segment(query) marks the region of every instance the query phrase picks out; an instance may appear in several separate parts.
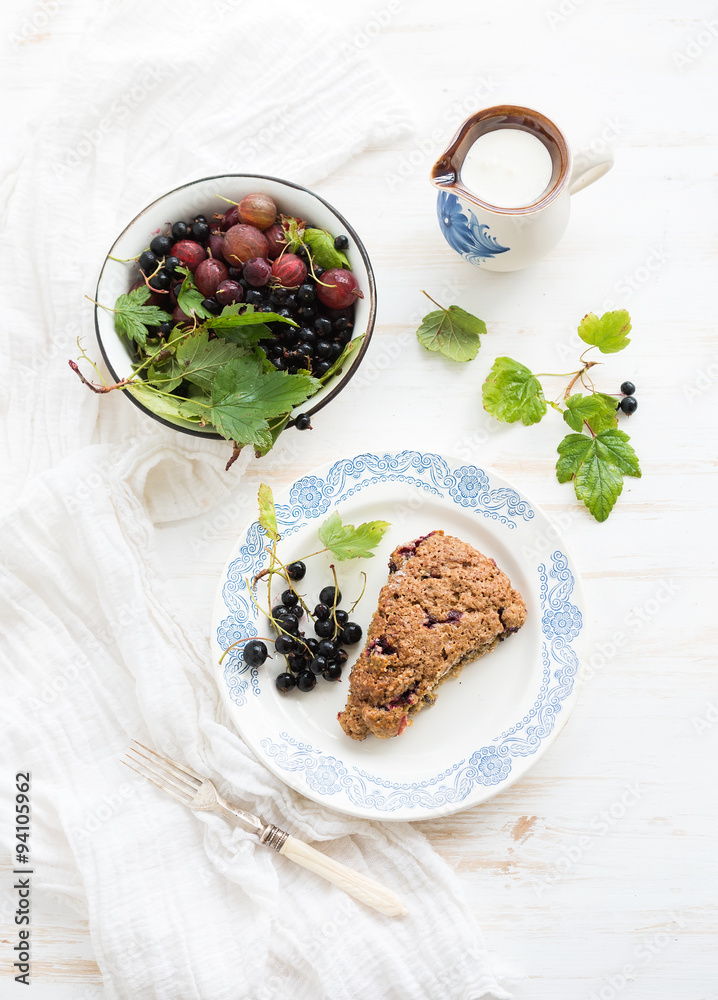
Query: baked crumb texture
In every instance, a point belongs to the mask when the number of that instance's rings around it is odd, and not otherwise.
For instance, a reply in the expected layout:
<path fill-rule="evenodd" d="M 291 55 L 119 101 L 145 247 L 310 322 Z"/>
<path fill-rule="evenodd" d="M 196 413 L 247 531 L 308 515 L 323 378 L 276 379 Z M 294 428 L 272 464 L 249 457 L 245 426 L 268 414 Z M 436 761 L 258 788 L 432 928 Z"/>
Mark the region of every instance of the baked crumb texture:
<path fill-rule="evenodd" d="M 450 677 L 459 675 L 466 663 L 490 652 L 501 641 L 521 628 L 527 617 L 523 599 L 494 561 L 459 539 L 438 530 L 394 550 L 389 561 L 390 576 L 379 597 L 378 606 L 368 631 L 366 644 L 350 674 L 348 704 L 338 718 L 344 732 L 354 740 L 364 740 L 370 733 L 382 740 L 400 735 L 419 710 L 434 703 L 438 686 Z"/>

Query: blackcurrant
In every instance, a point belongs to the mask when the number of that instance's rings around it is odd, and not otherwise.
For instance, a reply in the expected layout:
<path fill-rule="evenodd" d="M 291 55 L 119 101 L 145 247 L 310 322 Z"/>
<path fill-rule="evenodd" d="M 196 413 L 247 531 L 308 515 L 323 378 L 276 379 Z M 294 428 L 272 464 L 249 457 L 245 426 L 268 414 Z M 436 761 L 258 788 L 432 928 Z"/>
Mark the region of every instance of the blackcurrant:
<path fill-rule="evenodd" d="M 334 331 L 338 333 L 342 333 L 350 329 L 350 322 L 346 317 L 342 316 L 334 320 L 333 325 Z"/>
<path fill-rule="evenodd" d="M 341 603 L 342 597 L 341 591 L 333 586 L 327 586 L 320 591 L 319 598 L 320 602 L 333 606 L 337 606 Z"/>
<path fill-rule="evenodd" d="M 334 245 L 337 250 L 345 250 L 349 246 L 349 242 L 348 238 L 344 235 L 338 235 L 334 241 Z"/>
<path fill-rule="evenodd" d="M 326 374 L 331 367 L 331 362 L 325 359 L 323 359 L 313 366 L 313 373 L 316 377 L 320 378 Z"/>
<path fill-rule="evenodd" d="M 314 323 L 314 328 L 317 334 L 318 334 L 325 338 L 330 337 L 332 332 L 332 321 L 325 317 L 318 317 Z"/>
<path fill-rule="evenodd" d="M 326 657 L 318 654 L 309 664 L 309 669 L 315 674 L 321 674 L 328 667 L 328 661 Z"/>
<path fill-rule="evenodd" d="M 288 655 L 288 662 L 289 668 L 293 673 L 298 673 L 306 669 L 307 669 L 308 662 L 307 657 L 302 653 L 299 652 Z"/>
<path fill-rule="evenodd" d="M 299 631 L 299 623 L 295 616 L 289 612 L 287 617 L 282 619 L 277 622 L 277 631 L 289 633 L 296 636 Z"/>
<path fill-rule="evenodd" d="M 635 385 L 630 381 L 626 381 L 620 385 L 620 391 L 627 396 L 631 396 L 635 395 L 636 389 Z"/>
<path fill-rule="evenodd" d="M 245 300 L 247 304 L 254 305 L 258 305 L 262 303 L 263 299 L 261 292 L 257 289 L 251 289 L 246 292 Z"/>
<path fill-rule="evenodd" d="M 265 643 L 259 640 L 252 640 L 244 644 L 242 651 L 242 656 L 245 662 L 250 666 L 255 667 L 260 666 L 266 661 L 268 653 Z"/>
<path fill-rule="evenodd" d="M 159 336 L 163 337 L 167 336 L 172 333 L 173 327 L 173 322 L 164 322 L 159 326 L 158 331 Z"/>
<path fill-rule="evenodd" d="M 295 678 L 289 672 L 283 672 L 278 675 L 275 682 L 276 688 L 280 693 L 285 694 L 292 690 L 296 684 Z"/>
<path fill-rule="evenodd" d="M 318 645 L 318 654 L 327 658 L 327 660 L 331 660 L 336 657 L 337 647 L 333 641 L 324 638 Z"/>
<path fill-rule="evenodd" d="M 140 256 L 138 261 L 140 269 L 147 275 L 151 274 L 156 269 L 159 262 L 157 257 L 152 251 L 146 250 Z"/>
<path fill-rule="evenodd" d="M 306 571 L 306 567 L 303 561 L 297 561 L 290 563 L 287 567 L 287 573 L 290 579 L 294 581 L 299 581 L 304 578 Z"/>
<path fill-rule="evenodd" d="M 176 241 L 183 240 L 188 237 L 190 230 L 188 225 L 182 221 L 178 221 L 173 224 L 171 231 L 173 236 Z"/>
<path fill-rule="evenodd" d="M 302 430 L 311 429 L 311 420 L 308 414 L 304 413 L 298 415 L 295 419 L 295 425 L 298 430 Z"/>
<path fill-rule="evenodd" d="M 342 665 L 339 663 L 330 663 L 322 673 L 323 678 L 328 681 L 336 681 L 341 677 L 342 671 Z"/>
<path fill-rule="evenodd" d="M 339 625 L 344 626 L 348 622 L 349 618 L 348 612 L 344 610 L 340 609 L 336 609 L 334 615 L 335 619 Z"/>
<path fill-rule="evenodd" d="M 348 622 L 344 627 L 341 633 L 341 642 L 347 645 L 352 645 L 357 643 L 361 640 L 363 633 L 361 627 L 356 623 L 352 622 Z"/>
<path fill-rule="evenodd" d="M 638 406 L 638 402 L 635 397 L 631 395 L 626 395 L 620 402 L 620 408 L 625 414 L 629 415 L 635 412 Z"/>
<path fill-rule="evenodd" d="M 218 315 L 222 311 L 222 307 L 216 299 L 212 297 L 208 297 L 203 299 L 201 304 L 205 309 L 214 315 Z"/>
<path fill-rule="evenodd" d="M 334 623 L 329 620 L 320 620 L 315 623 L 314 628 L 315 634 L 321 638 L 328 638 L 334 635 L 335 630 Z"/>
<path fill-rule="evenodd" d="M 316 677 L 310 670 L 305 670 L 298 675 L 296 683 L 298 689 L 303 692 L 311 691 L 316 685 Z"/>
<path fill-rule="evenodd" d="M 293 608 L 298 602 L 298 596 L 293 590 L 287 589 L 282 593 L 281 598 L 282 604 L 287 608 Z"/>
<path fill-rule="evenodd" d="M 175 241 L 168 236 L 158 235 L 150 242 L 150 250 L 158 257 L 164 257 L 169 253 Z"/>
<path fill-rule="evenodd" d="M 317 342 L 315 349 L 316 357 L 323 358 L 329 358 L 332 350 L 332 341 L 322 339 Z"/>
<path fill-rule="evenodd" d="M 170 272 L 174 272 L 181 264 L 179 258 L 175 256 L 167 256 L 164 261 L 164 268 Z"/>
<path fill-rule="evenodd" d="M 203 242 L 210 236 L 210 228 L 206 221 L 195 221 L 191 227 L 191 233 L 195 240 L 199 242 Z"/>
<path fill-rule="evenodd" d="M 318 641 L 315 637 L 310 637 L 305 640 L 306 645 L 312 654 L 316 655 L 318 648 Z"/>
<path fill-rule="evenodd" d="M 277 653 L 285 655 L 294 652 L 297 648 L 297 642 L 289 636 L 279 635 L 275 641 L 275 649 Z"/>
<path fill-rule="evenodd" d="M 346 650 L 342 648 L 338 648 L 336 659 L 340 666 L 347 662 L 348 658 L 348 654 Z"/>
<path fill-rule="evenodd" d="M 314 610 L 314 617 L 318 620 L 327 620 L 330 618 L 332 611 L 331 607 L 325 603 L 318 603 Z"/>
<path fill-rule="evenodd" d="M 292 614 L 297 620 L 301 620 L 304 614 L 304 610 L 302 606 L 298 603 L 297 605 L 293 606 L 290 610 Z"/>
<path fill-rule="evenodd" d="M 169 272 L 161 268 L 156 274 L 149 278 L 148 283 L 149 287 L 155 290 L 165 291 L 169 290 L 173 279 Z"/>
<path fill-rule="evenodd" d="M 308 283 L 299 287 L 299 288 L 296 294 L 299 302 L 303 304 L 307 304 L 312 303 L 315 299 L 316 294 L 314 285 Z"/>

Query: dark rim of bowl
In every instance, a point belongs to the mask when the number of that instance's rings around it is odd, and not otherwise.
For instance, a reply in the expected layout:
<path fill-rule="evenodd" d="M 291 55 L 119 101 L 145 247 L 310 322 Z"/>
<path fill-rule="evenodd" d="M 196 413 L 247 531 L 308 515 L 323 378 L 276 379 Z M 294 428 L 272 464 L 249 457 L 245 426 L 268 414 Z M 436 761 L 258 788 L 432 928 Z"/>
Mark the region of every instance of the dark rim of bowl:
<path fill-rule="evenodd" d="M 369 286 L 369 313 L 363 342 L 348 369 L 334 377 L 336 383 L 322 400 L 302 412 L 307 414 L 310 418 L 334 399 L 355 374 L 368 348 L 373 332 L 376 315 L 376 286 L 372 267 L 366 249 L 353 227 L 332 205 L 319 195 L 302 185 L 269 175 L 249 174 L 224 174 L 200 178 L 169 190 L 149 204 L 136 215 L 118 235 L 108 253 L 99 275 L 95 295 L 98 301 L 101 281 L 110 256 L 115 247 L 129 229 L 142 218 L 144 214 L 169 195 L 203 182 L 231 178 L 253 179 L 270 181 L 302 191 L 319 201 L 330 211 L 352 237 L 366 268 Z M 137 408 L 158 422 L 176 431 L 209 440 L 227 440 L 218 433 L 182 427 L 155 413 L 145 406 L 130 393 L 123 393 Z M 100 352 L 111 375 L 116 382 L 121 379 L 109 361 L 101 336 L 98 320 L 98 307 L 96 303 L 94 312 L 95 330 Z M 290 418 L 284 430 L 294 426 L 296 420 Z"/>

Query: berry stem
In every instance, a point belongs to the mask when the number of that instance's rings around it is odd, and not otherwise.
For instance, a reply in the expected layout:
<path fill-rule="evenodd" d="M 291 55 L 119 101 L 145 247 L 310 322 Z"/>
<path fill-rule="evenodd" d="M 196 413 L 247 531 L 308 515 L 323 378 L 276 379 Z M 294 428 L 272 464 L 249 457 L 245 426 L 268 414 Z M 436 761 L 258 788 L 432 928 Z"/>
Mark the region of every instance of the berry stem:
<path fill-rule="evenodd" d="M 363 587 L 359 596 L 354 602 L 351 607 L 349 613 L 350 617 L 352 615 L 356 607 L 361 600 L 363 596 L 366 589 L 367 581 L 367 575 L 363 570 L 361 573 L 364 579 Z"/>
<path fill-rule="evenodd" d="M 428 294 L 425 290 L 421 290 L 422 294 L 423 294 L 434 304 L 440 309 L 445 312 L 448 311 Z"/>

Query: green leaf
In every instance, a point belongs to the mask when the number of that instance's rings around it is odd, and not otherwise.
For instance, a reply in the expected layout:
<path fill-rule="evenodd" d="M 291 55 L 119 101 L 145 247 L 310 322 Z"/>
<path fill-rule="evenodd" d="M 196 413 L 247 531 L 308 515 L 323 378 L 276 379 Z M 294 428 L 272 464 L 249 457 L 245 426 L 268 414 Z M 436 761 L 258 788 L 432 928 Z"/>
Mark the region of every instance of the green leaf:
<path fill-rule="evenodd" d="M 417 332 L 418 341 L 428 350 L 441 353 L 452 360 L 466 362 L 476 357 L 480 347 L 480 336 L 486 333 L 486 327 L 484 322 L 456 305 L 452 305 L 447 309 L 441 307 L 425 316 Z"/>
<path fill-rule="evenodd" d="M 266 438 L 261 444 L 255 444 L 255 457 L 260 458 L 267 454 L 274 446 L 279 436 L 285 428 L 290 418 L 291 414 L 287 414 L 284 418 L 276 422 L 272 421 L 272 425 Z"/>
<path fill-rule="evenodd" d="M 306 225 L 304 221 L 294 217 L 281 215 L 280 219 L 287 245 L 288 252 L 296 253 L 302 244 Z"/>
<path fill-rule="evenodd" d="M 217 338 L 210 341 L 208 331 L 201 328 L 177 344 L 172 374 L 177 375 L 198 386 L 206 392 L 210 391 L 214 380 L 227 364 L 241 355 L 237 347 L 223 338 Z"/>
<path fill-rule="evenodd" d="M 314 228 L 309 228 L 304 231 L 304 243 L 308 245 L 315 263 L 326 270 L 343 267 L 351 270 L 349 261 L 345 253 L 336 249 L 334 245 L 334 238 L 326 231 Z"/>
<path fill-rule="evenodd" d="M 224 308 L 221 314 L 217 316 L 211 316 L 202 324 L 208 329 L 221 330 L 225 336 L 224 331 L 233 329 L 238 327 L 257 326 L 267 323 L 276 322 L 281 322 L 297 327 L 297 323 L 291 319 L 273 312 L 261 313 L 255 310 L 254 306 L 236 303 Z"/>
<path fill-rule="evenodd" d="M 114 322 L 116 332 L 127 337 L 141 346 L 145 346 L 149 334 L 148 327 L 157 326 L 172 319 L 171 315 L 158 307 L 153 305 L 145 305 L 151 294 L 150 290 L 147 286 L 143 285 L 125 294 L 120 295 L 116 301 L 114 311 L 115 315 Z"/>
<path fill-rule="evenodd" d="M 631 329 L 630 316 L 626 310 L 618 310 L 604 313 L 600 318 L 593 313 L 587 314 L 580 323 L 578 329 L 578 335 L 585 343 L 597 347 L 603 354 L 615 353 L 625 348 L 631 342 L 627 335 Z"/>
<path fill-rule="evenodd" d="M 179 307 L 189 316 L 195 316 L 201 319 L 213 318 L 213 314 L 206 309 L 201 303 L 205 297 L 195 285 L 194 278 L 191 272 L 188 268 L 181 267 L 176 270 L 185 275 L 182 284 L 177 300 Z"/>
<path fill-rule="evenodd" d="M 539 422 L 548 410 L 540 382 L 527 367 L 509 357 L 499 357 L 495 361 L 482 389 L 483 404 L 485 409 L 500 421 L 515 422 L 520 419 L 527 426 Z"/>
<path fill-rule="evenodd" d="M 149 383 L 138 383 L 123 391 L 130 392 L 140 403 L 152 412 L 171 421 L 178 419 L 178 418 L 198 424 L 201 418 L 195 413 L 186 413 L 183 408 L 185 401 L 181 396 L 169 396 L 158 393 Z"/>
<path fill-rule="evenodd" d="M 324 384 L 341 370 L 353 353 L 358 349 L 365 339 L 365 334 L 362 334 L 345 345 L 343 350 L 339 357 L 321 377 L 320 381 Z"/>
<path fill-rule="evenodd" d="M 575 393 L 565 400 L 566 408 L 563 412 L 564 421 L 575 431 L 581 431 L 585 421 L 594 433 L 617 426 L 616 405 L 616 398 L 600 393 L 594 393 L 585 397 L 580 393 Z"/>
<path fill-rule="evenodd" d="M 330 550 L 337 560 L 341 561 L 361 557 L 373 557 L 372 549 L 378 545 L 390 524 L 385 521 L 374 521 L 362 523 L 357 527 L 351 524 L 343 525 L 340 515 L 336 511 L 321 524 L 318 532 L 321 542 Z"/>
<path fill-rule="evenodd" d="M 262 483 L 259 488 L 258 496 L 259 514 L 258 520 L 260 525 L 264 528 L 270 539 L 275 540 L 279 539 L 275 504 L 274 503 L 272 489 L 267 485 Z"/>
<path fill-rule="evenodd" d="M 637 456 L 631 445 L 629 435 L 613 427 L 600 432 L 593 438 L 583 434 L 569 434 L 558 446 L 559 457 L 556 468 L 558 482 L 566 482 L 573 478 L 576 497 L 584 503 L 594 517 L 600 522 L 606 520 L 623 488 L 623 476 L 641 477 Z"/>
<path fill-rule="evenodd" d="M 289 375 L 285 372 L 265 372 L 259 359 L 250 354 L 230 361 L 215 375 L 211 388 L 211 405 L 208 409 L 189 399 L 185 405 L 192 412 L 196 412 L 214 425 L 223 436 L 241 445 L 252 444 L 264 448 L 271 443 L 271 430 L 268 421 L 284 415 L 319 389 L 320 381 L 306 374 Z"/>

